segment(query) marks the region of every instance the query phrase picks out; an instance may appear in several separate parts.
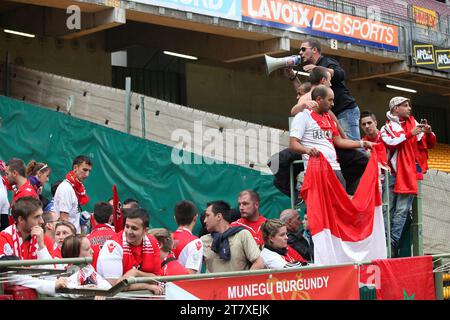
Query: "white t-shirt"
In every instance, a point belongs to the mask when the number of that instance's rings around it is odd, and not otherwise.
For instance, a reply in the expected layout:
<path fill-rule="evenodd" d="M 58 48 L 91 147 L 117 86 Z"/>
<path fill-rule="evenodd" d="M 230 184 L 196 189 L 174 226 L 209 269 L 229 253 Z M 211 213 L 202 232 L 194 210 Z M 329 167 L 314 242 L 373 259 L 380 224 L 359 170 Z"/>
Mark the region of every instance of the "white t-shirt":
<path fill-rule="evenodd" d="M 321 115 L 309 109 L 305 109 L 304 111 L 297 114 L 293 120 L 291 125 L 290 136 L 299 139 L 302 145 L 311 148 L 315 148 L 319 150 L 329 162 L 333 170 L 340 170 L 340 166 L 337 160 L 337 156 L 333 141 L 333 137 L 338 136 L 339 134 L 335 123 L 328 113 L 324 113 Z M 304 165 L 306 170 L 309 155 L 302 153 L 302 157 L 305 162 Z"/>
<path fill-rule="evenodd" d="M 0 176 L 0 214 L 8 214 L 10 206 L 7 195 L 7 190 Z"/>
<path fill-rule="evenodd" d="M 123 262 L 122 264 L 123 256 L 123 250 L 122 246 L 113 240 L 107 240 L 102 247 L 99 253 L 97 264 L 97 272 L 106 279 L 116 279 L 120 278 L 123 274 Z"/>
<path fill-rule="evenodd" d="M 55 194 L 54 199 L 54 205 L 56 213 L 65 212 L 69 214 L 69 221 L 76 227 L 77 233 L 81 233 L 80 224 L 80 213 L 78 207 L 78 200 L 71 184 L 65 179 L 58 187 Z"/>
<path fill-rule="evenodd" d="M 301 263 L 289 263 L 279 254 L 266 248 L 262 248 L 264 249 L 261 252 L 261 257 L 264 263 L 266 269 L 279 269 L 292 268 L 301 267 Z"/>

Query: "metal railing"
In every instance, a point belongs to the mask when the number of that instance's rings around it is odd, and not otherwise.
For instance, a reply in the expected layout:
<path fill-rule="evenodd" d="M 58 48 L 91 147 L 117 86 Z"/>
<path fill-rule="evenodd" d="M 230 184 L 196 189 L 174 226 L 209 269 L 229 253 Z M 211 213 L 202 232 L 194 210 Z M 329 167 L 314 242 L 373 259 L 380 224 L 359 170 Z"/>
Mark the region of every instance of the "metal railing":
<path fill-rule="evenodd" d="M 253 270 L 215 273 L 197 274 L 170 276 L 138 277 L 130 277 L 119 282 L 108 290 L 90 289 L 70 289 L 66 288 L 60 289 L 56 292 L 71 294 L 77 294 L 85 296 L 94 296 L 113 297 L 122 292 L 134 284 L 145 283 L 162 283 L 186 280 L 195 280 L 219 278 L 224 278 L 240 276 L 251 276 L 268 274 L 270 275 L 280 273 L 293 272 L 298 271 L 317 270 L 337 267 L 350 266 L 358 267 L 364 265 L 368 265 L 372 264 L 372 261 L 365 261 L 358 263 L 350 263 L 322 266 L 310 266 L 277 270 L 271 269 Z M 436 299 L 443 299 L 443 281 L 442 272 L 435 272 L 435 279 Z M 450 253 L 444 254 L 432 255 L 435 264 L 438 264 L 442 258 L 450 258 Z"/>

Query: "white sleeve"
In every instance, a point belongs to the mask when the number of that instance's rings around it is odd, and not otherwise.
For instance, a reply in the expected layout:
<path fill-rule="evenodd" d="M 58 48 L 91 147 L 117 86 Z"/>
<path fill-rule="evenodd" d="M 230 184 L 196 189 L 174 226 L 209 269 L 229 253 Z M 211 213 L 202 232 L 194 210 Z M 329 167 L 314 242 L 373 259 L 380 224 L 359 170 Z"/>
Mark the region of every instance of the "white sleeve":
<path fill-rule="evenodd" d="M 108 279 L 116 279 L 120 278 L 123 274 L 123 266 L 122 262 L 123 256 L 123 250 L 121 246 L 117 242 L 112 240 L 105 241 L 105 243 L 99 253 L 97 264 L 97 271 L 103 278 Z"/>
<path fill-rule="evenodd" d="M 290 137 L 294 137 L 300 140 L 301 140 L 305 132 L 307 125 L 309 114 L 304 111 L 299 113 L 294 117 L 294 118 L 291 124 L 290 133 Z"/>
<path fill-rule="evenodd" d="M 65 212 L 70 214 L 72 210 L 74 201 L 75 199 L 72 197 L 74 192 L 71 186 L 68 183 L 62 182 L 55 192 L 54 201 L 55 210 L 59 213 L 61 212 Z"/>
<path fill-rule="evenodd" d="M 6 187 L 5 187 L 1 178 L 0 179 L 0 214 L 8 214 L 9 212 L 10 204 L 8 200 Z"/>
<path fill-rule="evenodd" d="M 44 294 L 54 296 L 55 294 L 55 286 L 56 282 L 53 280 L 46 280 L 24 275 L 13 275 L 9 281 L 11 284 L 23 286 L 29 288 L 36 290 L 40 294 Z"/>
<path fill-rule="evenodd" d="M 381 137 L 384 143 L 389 146 L 396 146 L 402 143 L 408 139 L 406 139 L 406 135 L 407 134 L 403 133 L 398 137 L 393 137 L 392 135 L 388 133 L 385 127 L 386 126 L 383 126 L 380 131 L 381 131 Z"/>
<path fill-rule="evenodd" d="M 201 272 L 203 253 L 203 244 L 201 240 L 200 239 L 196 239 L 196 240 L 190 242 L 183 250 L 188 250 L 187 255 L 187 259 L 185 264 L 185 268 L 196 270 L 197 272 Z"/>
<path fill-rule="evenodd" d="M 40 250 L 37 251 L 37 259 L 40 260 L 48 259 L 50 260 L 54 258 L 50 255 L 50 254 L 46 246 L 44 246 L 44 248 Z M 47 268 L 50 266 L 46 265 L 45 268 Z"/>
<path fill-rule="evenodd" d="M 269 269 L 275 269 L 279 270 L 280 269 L 284 269 L 288 263 L 287 261 L 278 254 L 274 252 L 272 252 L 266 249 L 263 249 L 261 253 L 261 257 L 263 261 L 266 268 Z"/>

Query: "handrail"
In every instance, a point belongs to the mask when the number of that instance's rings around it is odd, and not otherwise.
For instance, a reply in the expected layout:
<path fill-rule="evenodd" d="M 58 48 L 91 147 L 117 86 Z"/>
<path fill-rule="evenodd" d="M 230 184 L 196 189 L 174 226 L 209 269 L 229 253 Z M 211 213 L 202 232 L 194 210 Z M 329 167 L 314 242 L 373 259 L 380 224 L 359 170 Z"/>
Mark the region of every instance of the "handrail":
<path fill-rule="evenodd" d="M 83 257 L 81 258 L 71 258 L 53 259 L 31 260 L 14 260 L 0 261 L 0 267 L 19 267 L 40 265 L 63 264 L 88 264 L 92 262 L 92 257 Z"/>
<path fill-rule="evenodd" d="M 58 293 L 81 294 L 87 296 L 102 296 L 111 297 L 122 291 L 133 284 L 141 283 L 181 281 L 182 280 L 195 280 L 219 278 L 239 276 L 245 276 L 282 273 L 300 271 L 315 270 L 338 267 L 368 265 L 372 264 L 372 261 L 365 261 L 357 263 L 348 263 L 323 266 L 315 266 L 301 267 L 277 270 L 273 269 L 249 270 L 243 271 L 223 272 L 215 273 L 195 274 L 171 276 L 137 277 L 126 278 L 115 285 L 108 290 L 90 289 L 83 289 L 79 288 L 73 289 L 64 288 L 57 290 Z M 450 253 L 442 254 L 432 255 L 433 259 L 448 257 L 450 258 Z"/>

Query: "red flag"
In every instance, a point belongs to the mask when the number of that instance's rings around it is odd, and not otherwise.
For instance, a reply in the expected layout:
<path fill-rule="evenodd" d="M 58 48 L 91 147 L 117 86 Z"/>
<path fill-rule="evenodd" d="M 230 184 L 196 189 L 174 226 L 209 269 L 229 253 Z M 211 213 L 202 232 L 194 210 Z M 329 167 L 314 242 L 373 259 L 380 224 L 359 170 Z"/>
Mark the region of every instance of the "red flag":
<path fill-rule="evenodd" d="M 418 257 L 398 258 L 394 259 L 374 260 L 372 264 L 379 268 L 380 280 L 380 286 L 376 291 L 377 299 L 392 300 L 435 300 L 435 293 L 432 258 L 431 256 L 420 256 Z"/>
<path fill-rule="evenodd" d="M 113 185 L 113 198 L 114 218 L 114 222 L 115 230 L 116 232 L 120 232 L 123 228 L 123 213 L 121 203 L 118 194 L 116 185 Z"/>
<path fill-rule="evenodd" d="M 308 219 L 314 245 L 314 264 L 319 265 L 328 265 L 352 262 L 358 262 L 386 258 L 386 247 L 381 198 L 378 181 L 378 167 L 376 154 L 374 153 L 368 163 L 354 196 L 350 199 L 326 158 L 321 154 L 317 157 L 310 157 L 301 193 L 307 204 Z"/>

